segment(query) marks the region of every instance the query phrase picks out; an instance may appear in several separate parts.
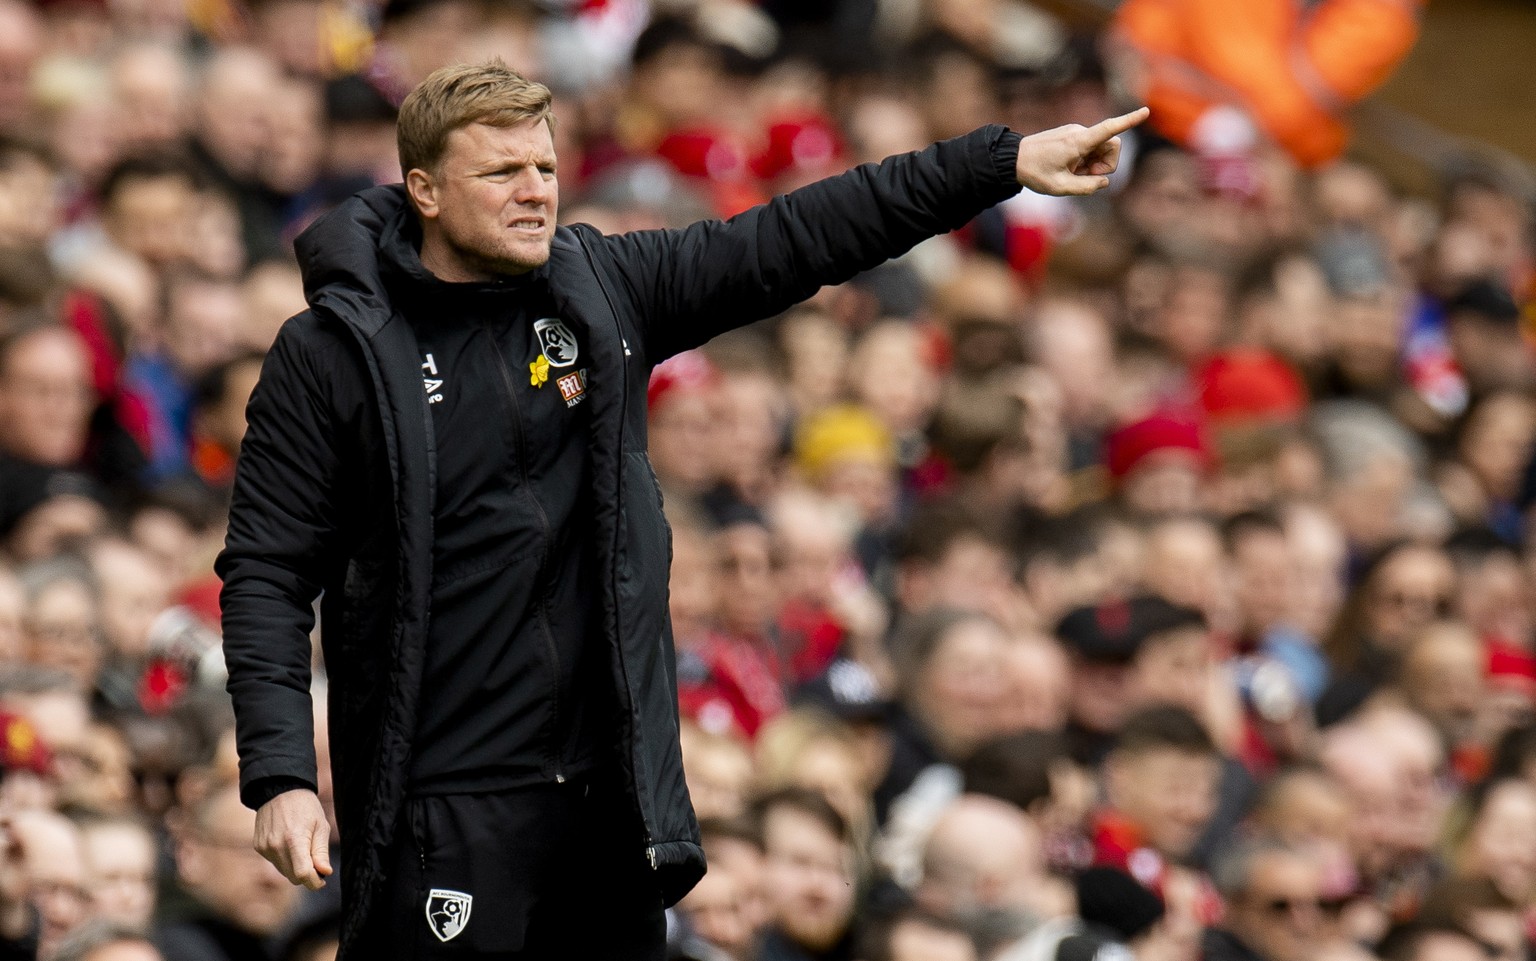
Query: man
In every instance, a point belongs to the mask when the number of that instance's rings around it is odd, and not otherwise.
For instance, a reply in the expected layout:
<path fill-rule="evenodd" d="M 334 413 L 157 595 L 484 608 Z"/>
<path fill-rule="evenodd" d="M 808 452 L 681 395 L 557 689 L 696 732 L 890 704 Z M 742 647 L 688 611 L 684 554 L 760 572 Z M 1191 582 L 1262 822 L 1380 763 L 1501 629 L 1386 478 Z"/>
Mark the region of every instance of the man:
<path fill-rule="evenodd" d="M 1021 809 L 996 798 L 969 795 L 960 797 L 941 813 L 929 834 L 923 853 L 923 876 L 913 898 L 920 907 L 940 917 L 971 924 L 991 914 L 1016 919 L 1026 925 L 1070 910 L 1070 894 L 1047 874 L 1040 829 Z"/>
<path fill-rule="evenodd" d="M 165 924 L 156 933 L 156 945 L 169 961 L 266 961 L 275 955 L 276 939 L 293 919 L 302 893 L 286 883 L 271 865 L 262 861 L 247 845 L 254 818 L 241 804 L 234 786 L 220 786 L 189 811 L 182 836 L 177 839 L 175 855 L 178 882 L 194 903 L 185 915 Z"/>
<path fill-rule="evenodd" d="M 1321 955 L 1323 946 L 1323 875 L 1318 863 L 1301 851 L 1274 840 L 1256 839 L 1241 843 L 1216 865 L 1215 881 L 1227 904 L 1223 926 L 1205 931 L 1203 951 L 1205 961 L 1308 961 Z"/>
<path fill-rule="evenodd" d="M 760 961 L 852 961 L 855 944 L 855 854 L 847 822 L 820 793 L 798 788 L 785 788 L 762 799 L 757 808 L 762 824 L 765 856 L 763 881 L 769 898 L 770 920 L 754 955 Z"/>
<path fill-rule="evenodd" d="M 1175 706 L 1146 707 L 1127 718 L 1104 764 L 1104 793 L 1108 804 L 1093 820 L 1093 862 L 1097 865 L 1118 868 L 1164 900 L 1170 928 L 1187 933 L 1212 922 L 1219 914 L 1219 903 L 1207 877 L 1187 865 L 1216 808 L 1221 765 L 1216 749 L 1199 721 L 1186 710 Z"/>
<path fill-rule="evenodd" d="M 369 189 L 317 223 L 298 242 L 311 310 L 286 324 L 272 349 L 250 407 L 223 556 L 223 630 L 242 761 L 242 800 L 257 809 L 256 845 L 291 881 L 318 888 L 332 870 L 316 782 L 309 701 L 311 604 L 321 590 L 345 898 L 344 957 L 432 957 L 445 950 L 478 956 L 661 957 L 664 913 L 704 871 L 680 762 L 666 597 L 668 538 L 645 445 L 645 389 L 652 366 L 725 330 L 777 312 L 972 217 L 1027 184 L 1040 192 L 1087 193 L 1105 185 L 1119 153 L 1115 138 L 1145 114 L 1020 139 L 998 127 L 811 186 L 727 222 L 606 238 L 587 228 L 557 230 L 558 191 L 548 91 L 495 62 L 434 73 L 402 103 L 398 136 L 406 185 Z M 603 903 L 603 924 L 591 924 L 591 903 Z"/>

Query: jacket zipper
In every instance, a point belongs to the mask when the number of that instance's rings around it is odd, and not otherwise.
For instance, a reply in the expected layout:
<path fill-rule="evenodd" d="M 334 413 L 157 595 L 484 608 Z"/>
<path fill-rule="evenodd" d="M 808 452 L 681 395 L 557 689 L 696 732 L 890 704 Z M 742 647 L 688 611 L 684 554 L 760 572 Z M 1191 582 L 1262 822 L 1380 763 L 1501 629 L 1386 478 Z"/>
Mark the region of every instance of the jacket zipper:
<path fill-rule="evenodd" d="M 488 322 L 482 322 L 482 330 L 491 341 L 492 351 L 512 408 L 517 442 L 517 455 L 520 480 L 525 495 L 534 507 L 543 536 L 540 558 L 536 573 L 536 583 L 542 586 L 551 544 L 551 528 L 546 512 L 530 486 L 527 463 L 527 448 L 520 401 L 500 343 Z M 551 725 L 554 737 L 558 735 L 562 713 L 560 701 L 560 660 L 558 647 L 549 624 L 547 598 L 541 591 L 538 604 L 538 615 L 552 669 L 551 687 L 552 721 Z M 561 768 L 561 754 L 558 745 L 550 744 L 556 783 L 564 783 L 566 779 Z"/>
<path fill-rule="evenodd" d="M 619 408 L 617 447 L 620 505 L 622 510 L 623 480 L 625 465 L 624 437 L 627 417 L 629 372 L 628 362 L 631 352 L 623 331 L 623 322 L 585 240 L 577 231 L 574 235 L 584 254 L 617 326 L 625 357 L 620 363 Z M 630 764 L 635 767 L 634 703 L 630 690 L 627 659 L 624 654 L 622 637 L 615 636 L 617 651 L 624 687 L 622 694 L 624 705 L 630 716 Z M 645 835 L 646 855 L 653 872 L 657 867 L 657 856 L 652 829 L 644 811 L 644 805 L 639 796 L 641 788 L 636 777 L 633 787 L 637 809 Z M 617 577 L 610 577 L 617 631 L 623 630 L 618 622 L 622 608 L 618 594 Z M 619 549 L 619 531 L 616 529 L 612 550 L 615 560 Z"/>

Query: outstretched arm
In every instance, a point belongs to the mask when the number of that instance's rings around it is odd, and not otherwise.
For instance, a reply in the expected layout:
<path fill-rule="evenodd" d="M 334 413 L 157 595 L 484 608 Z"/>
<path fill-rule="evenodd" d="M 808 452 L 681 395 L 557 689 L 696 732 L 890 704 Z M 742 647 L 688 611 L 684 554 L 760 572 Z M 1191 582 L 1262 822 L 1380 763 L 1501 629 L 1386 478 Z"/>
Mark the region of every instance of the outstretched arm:
<path fill-rule="evenodd" d="M 821 286 L 841 283 L 935 235 L 953 230 L 1025 187 L 1049 194 L 1087 194 L 1103 187 L 1119 158 L 1118 134 L 1140 123 L 1147 114 L 1144 109 L 1091 127 L 1067 126 L 1024 137 L 996 125 L 876 164 L 867 164 L 778 197 L 727 221 L 706 221 L 676 231 L 645 231 L 603 238 L 596 253 L 609 258 L 625 284 L 622 291 L 642 320 L 646 359 L 653 364 L 726 331 L 780 312 L 814 294 Z"/>

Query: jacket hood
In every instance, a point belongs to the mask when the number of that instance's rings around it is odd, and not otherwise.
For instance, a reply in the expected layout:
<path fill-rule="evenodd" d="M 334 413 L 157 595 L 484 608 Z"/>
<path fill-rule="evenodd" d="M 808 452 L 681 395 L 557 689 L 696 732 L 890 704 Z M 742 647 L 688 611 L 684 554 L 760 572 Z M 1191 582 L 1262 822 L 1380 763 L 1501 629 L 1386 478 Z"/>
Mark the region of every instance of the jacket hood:
<path fill-rule="evenodd" d="M 384 258 L 379 255 L 387 240 L 403 243 L 400 226 L 411 213 L 403 185 L 395 184 L 364 189 L 318 219 L 295 240 L 295 249 L 302 273 L 306 300 L 311 307 L 361 324 L 370 337 L 392 316 L 385 278 L 388 263 L 398 257 Z"/>

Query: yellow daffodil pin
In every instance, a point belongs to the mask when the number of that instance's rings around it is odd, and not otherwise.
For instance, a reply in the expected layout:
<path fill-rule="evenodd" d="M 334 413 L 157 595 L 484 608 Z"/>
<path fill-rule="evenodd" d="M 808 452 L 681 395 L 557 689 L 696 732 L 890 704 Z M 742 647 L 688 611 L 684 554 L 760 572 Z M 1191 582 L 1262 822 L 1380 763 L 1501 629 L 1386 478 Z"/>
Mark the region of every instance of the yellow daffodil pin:
<path fill-rule="evenodd" d="M 550 364 L 545 355 L 541 354 L 529 365 L 530 371 L 530 383 L 535 387 L 542 387 L 548 380 Z"/>

